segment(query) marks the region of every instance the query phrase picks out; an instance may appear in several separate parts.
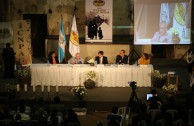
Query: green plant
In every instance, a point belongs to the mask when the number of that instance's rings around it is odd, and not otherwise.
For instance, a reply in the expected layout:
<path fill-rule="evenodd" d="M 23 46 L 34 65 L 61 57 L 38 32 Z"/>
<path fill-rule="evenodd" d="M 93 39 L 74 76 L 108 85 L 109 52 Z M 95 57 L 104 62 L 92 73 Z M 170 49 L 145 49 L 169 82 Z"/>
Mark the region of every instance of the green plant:
<path fill-rule="evenodd" d="M 17 75 L 20 77 L 30 77 L 31 74 L 30 67 L 23 67 L 18 70 L 17 71 Z"/>
<path fill-rule="evenodd" d="M 159 70 L 155 70 L 152 72 L 152 76 L 153 78 L 164 79 L 167 77 L 167 74 L 163 73 L 162 75 Z"/>
<path fill-rule="evenodd" d="M 86 74 L 87 79 L 92 79 L 96 77 L 96 72 L 94 71 L 88 71 Z"/>
<path fill-rule="evenodd" d="M 77 87 L 73 87 L 71 90 L 72 93 L 73 91 L 73 95 L 78 96 L 82 96 L 83 97 L 86 93 L 86 88 L 82 86 L 75 86 Z"/>
<path fill-rule="evenodd" d="M 9 93 L 16 92 L 16 86 L 8 83 L 8 84 L 5 85 L 5 90 Z"/>
<path fill-rule="evenodd" d="M 170 93 L 176 94 L 176 93 L 178 90 L 177 86 L 174 84 L 170 84 L 168 85 L 164 85 L 162 88 L 165 92 Z"/>

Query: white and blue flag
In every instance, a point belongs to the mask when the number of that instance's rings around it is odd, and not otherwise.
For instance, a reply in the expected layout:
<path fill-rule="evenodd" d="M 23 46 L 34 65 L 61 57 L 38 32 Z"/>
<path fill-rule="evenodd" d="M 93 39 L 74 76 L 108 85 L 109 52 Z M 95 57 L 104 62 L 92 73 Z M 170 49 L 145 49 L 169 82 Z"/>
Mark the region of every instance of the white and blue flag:
<path fill-rule="evenodd" d="M 65 34 L 63 20 L 61 15 L 60 27 L 59 38 L 58 52 L 58 56 L 59 62 L 60 63 L 64 60 L 65 56 L 65 52 L 66 40 Z"/>

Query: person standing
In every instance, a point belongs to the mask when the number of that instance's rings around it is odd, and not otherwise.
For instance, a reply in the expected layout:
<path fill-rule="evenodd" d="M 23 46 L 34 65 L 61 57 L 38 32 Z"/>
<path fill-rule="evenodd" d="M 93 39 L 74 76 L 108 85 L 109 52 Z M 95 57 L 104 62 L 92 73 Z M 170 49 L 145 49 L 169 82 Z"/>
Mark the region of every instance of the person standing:
<path fill-rule="evenodd" d="M 13 78 L 14 76 L 14 72 L 15 58 L 15 54 L 13 48 L 10 47 L 10 43 L 7 43 L 6 46 L 7 47 L 3 49 L 3 54 L 2 52 L 4 67 L 4 78 Z"/>
<path fill-rule="evenodd" d="M 105 56 L 103 56 L 104 52 L 103 51 L 99 51 L 98 54 L 99 55 L 95 57 L 95 62 L 96 60 L 97 64 L 108 64 L 108 58 Z"/>
<path fill-rule="evenodd" d="M 125 50 L 121 50 L 119 55 L 116 56 L 116 64 L 127 64 L 128 62 L 128 57 L 129 56 L 125 55 Z"/>

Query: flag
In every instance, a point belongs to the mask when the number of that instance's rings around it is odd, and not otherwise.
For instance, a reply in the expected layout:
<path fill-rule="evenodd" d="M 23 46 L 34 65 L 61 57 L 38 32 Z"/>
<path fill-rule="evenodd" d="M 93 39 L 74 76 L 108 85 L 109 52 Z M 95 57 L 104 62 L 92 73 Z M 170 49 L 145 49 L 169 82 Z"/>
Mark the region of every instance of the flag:
<path fill-rule="evenodd" d="M 60 27 L 59 36 L 58 54 L 58 58 L 60 63 L 62 62 L 65 57 L 65 53 L 66 39 L 65 34 L 63 20 L 61 15 Z"/>
<path fill-rule="evenodd" d="M 79 41 L 79 37 L 77 27 L 75 16 L 74 14 L 73 20 L 71 32 L 70 36 L 69 45 L 69 51 L 72 56 L 75 57 L 76 53 L 79 53 L 80 52 Z"/>

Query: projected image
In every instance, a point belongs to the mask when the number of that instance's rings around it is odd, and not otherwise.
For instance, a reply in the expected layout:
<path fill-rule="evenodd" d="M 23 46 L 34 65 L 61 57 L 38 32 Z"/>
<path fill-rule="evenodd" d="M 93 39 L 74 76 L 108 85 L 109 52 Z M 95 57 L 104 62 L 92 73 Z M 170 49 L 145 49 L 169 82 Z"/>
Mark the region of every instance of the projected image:
<path fill-rule="evenodd" d="M 139 2 L 137 2 L 142 0 L 137 0 L 135 3 L 134 7 L 135 11 L 135 29 L 134 44 L 141 44 L 139 45 L 146 44 L 191 44 L 190 40 L 191 22 L 191 6 L 189 2 L 176 3 L 170 2 L 172 3 L 165 3 L 149 2 L 145 3 Z"/>

